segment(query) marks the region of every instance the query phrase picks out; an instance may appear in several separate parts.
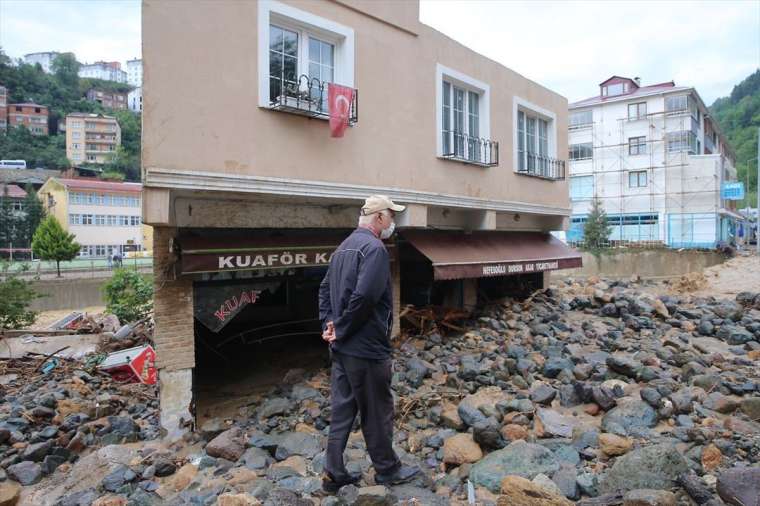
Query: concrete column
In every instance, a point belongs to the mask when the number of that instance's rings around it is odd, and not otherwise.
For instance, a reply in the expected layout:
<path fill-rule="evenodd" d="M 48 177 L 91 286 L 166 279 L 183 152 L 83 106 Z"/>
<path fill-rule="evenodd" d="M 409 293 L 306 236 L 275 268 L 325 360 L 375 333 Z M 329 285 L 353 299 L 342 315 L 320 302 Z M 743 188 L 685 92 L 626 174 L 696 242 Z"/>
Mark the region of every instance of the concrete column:
<path fill-rule="evenodd" d="M 477 291 L 478 281 L 475 277 L 470 279 L 463 279 L 463 305 L 464 309 L 469 310 L 473 310 L 477 305 Z"/>
<path fill-rule="evenodd" d="M 400 262 L 398 252 L 398 246 L 391 251 L 391 253 L 394 257 L 394 261 L 391 262 L 391 279 L 393 295 L 392 307 L 393 313 L 393 321 L 391 334 L 393 338 L 400 336 L 400 294 L 401 290 L 400 279 Z"/>
<path fill-rule="evenodd" d="M 551 271 L 546 271 L 542 272 L 542 281 L 541 288 L 543 289 L 548 288 L 551 282 Z"/>
<path fill-rule="evenodd" d="M 159 371 L 160 405 L 161 411 L 160 422 L 170 439 L 176 439 L 192 424 L 193 418 L 191 411 L 192 397 L 192 371 L 195 364 L 193 308 L 193 290 L 192 281 L 188 278 L 175 276 L 174 265 L 177 257 L 169 250 L 171 239 L 177 235 L 177 229 L 172 227 L 155 227 L 153 231 L 154 251 L 154 319 L 155 323 L 154 340 L 156 347 L 156 364 Z"/>

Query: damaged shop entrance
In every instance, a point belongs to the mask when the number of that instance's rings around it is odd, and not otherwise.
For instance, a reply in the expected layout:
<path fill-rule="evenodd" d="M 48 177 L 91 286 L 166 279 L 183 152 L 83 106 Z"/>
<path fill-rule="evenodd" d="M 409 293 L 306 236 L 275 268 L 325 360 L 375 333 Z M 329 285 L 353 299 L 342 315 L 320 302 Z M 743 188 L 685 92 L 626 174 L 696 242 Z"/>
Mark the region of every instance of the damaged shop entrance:
<path fill-rule="evenodd" d="M 269 231 L 221 232 L 217 234 L 204 229 L 202 233 L 180 237 L 182 275 L 193 276 L 193 298 L 196 365 L 193 379 L 196 423 L 214 417 L 231 417 L 258 400 L 258 396 L 281 382 L 287 373 L 299 370 L 312 371 L 326 366 L 329 360 L 327 347 L 321 338 L 321 329 L 318 317 L 318 291 L 332 253 L 351 231 L 320 231 L 308 233 L 300 231 Z"/>

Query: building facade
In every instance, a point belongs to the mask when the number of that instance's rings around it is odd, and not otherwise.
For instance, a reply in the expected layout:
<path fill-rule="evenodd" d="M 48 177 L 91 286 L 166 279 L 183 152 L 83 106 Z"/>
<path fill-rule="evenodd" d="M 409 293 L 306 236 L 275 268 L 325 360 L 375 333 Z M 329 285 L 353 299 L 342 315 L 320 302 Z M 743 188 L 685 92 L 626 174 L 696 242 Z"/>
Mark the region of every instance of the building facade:
<path fill-rule="evenodd" d="M 111 161 L 121 143 L 121 132 L 119 124 L 114 117 L 97 114 L 85 113 L 73 113 L 66 116 L 66 148 L 67 158 L 75 165 L 88 163 L 101 164 Z"/>
<path fill-rule="evenodd" d="M 117 110 L 122 110 L 127 109 L 128 106 L 127 93 L 112 91 L 108 91 L 98 90 L 93 88 L 87 91 L 86 95 L 87 101 L 96 102 L 107 108 Z"/>
<path fill-rule="evenodd" d="M 31 53 L 24 55 L 23 62 L 31 65 L 40 64 L 44 72 L 48 73 L 52 73 L 52 64 L 54 60 L 58 57 L 60 53 L 56 52 L 39 52 L 35 53 Z"/>
<path fill-rule="evenodd" d="M 128 97 L 128 107 L 130 111 L 137 112 L 142 112 L 142 87 L 140 86 L 129 92 Z"/>
<path fill-rule="evenodd" d="M 0 133 L 4 133 L 7 129 L 7 88 L 0 86 Z"/>
<path fill-rule="evenodd" d="M 142 185 L 138 183 L 112 182 L 93 179 L 63 178 L 55 177 L 47 180 L 37 193 L 48 214 L 54 215 L 64 229 L 75 235 L 77 242 L 82 246 L 78 258 L 105 258 L 118 253 L 123 257 L 128 251 L 140 251 L 150 248 L 151 237 L 146 245 L 145 235 L 153 235 L 150 229 L 143 226 L 141 212 L 141 195 Z"/>
<path fill-rule="evenodd" d="M 90 64 L 85 64 L 81 66 L 78 73 L 79 77 L 88 78 L 92 78 L 123 83 L 127 83 L 127 72 L 121 69 L 121 64 L 118 62 L 105 62 L 101 61 Z"/>
<path fill-rule="evenodd" d="M 316 297 L 331 251 L 355 228 L 362 200 L 370 194 L 385 194 L 409 207 L 397 217 L 399 233 L 389 245 L 397 322 L 400 302 L 474 307 L 479 292 L 498 296 L 519 285 L 541 287 L 547 270 L 580 265 L 580 257 L 547 234 L 562 227 L 570 213 L 565 173 L 567 99 L 418 22 L 418 1 L 233 1 L 182 4 L 149 0 L 143 1 L 144 72 L 143 152 L 144 220 L 154 227 L 155 311 L 157 356 L 161 386 L 162 425 L 172 434 L 193 418 L 194 393 L 202 389 L 205 364 L 215 356 L 250 360 L 254 357 L 244 343 L 292 336 L 291 349 L 320 345 Z M 330 137 L 329 109 L 341 106 L 350 125 L 342 139 Z M 329 105 L 331 83 L 339 85 L 339 99 Z M 220 82 L 219 75 L 236 76 Z"/>
<path fill-rule="evenodd" d="M 598 95 L 570 105 L 569 130 L 570 192 L 573 212 L 567 236 L 569 242 L 583 241 L 583 228 L 594 199 L 599 199 L 606 213 L 611 230 L 610 241 L 663 244 L 672 247 L 713 248 L 720 242 L 732 242 L 736 225 L 743 218 L 735 211 L 734 202 L 722 198 L 723 185 L 736 180 L 735 155 L 695 89 L 670 82 L 642 86 L 639 79 L 614 76 L 600 84 Z"/>
<path fill-rule="evenodd" d="M 141 87 L 143 79 L 142 60 L 140 59 L 133 59 L 126 62 L 127 83 L 135 87 Z"/>
<path fill-rule="evenodd" d="M 48 108 L 42 105 L 33 103 L 16 103 L 7 105 L 7 124 L 8 128 L 18 127 L 24 125 L 34 135 L 48 135 Z"/>

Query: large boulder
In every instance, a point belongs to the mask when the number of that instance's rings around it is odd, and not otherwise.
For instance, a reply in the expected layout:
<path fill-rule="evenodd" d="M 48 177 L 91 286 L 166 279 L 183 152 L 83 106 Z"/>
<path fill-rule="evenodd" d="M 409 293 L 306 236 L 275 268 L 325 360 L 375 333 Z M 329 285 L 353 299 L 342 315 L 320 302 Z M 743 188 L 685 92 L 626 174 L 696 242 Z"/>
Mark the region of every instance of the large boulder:
<path fill-rule="evenodd" d="M 472 466 L 469 476 L 473 483 L 488 488 L 491 492 L 498 493 L 501 488 L 501 482 L 507 475 L 515 475 L 530 479 L 534 478 L 539 473 L 550 475 L 559 469 L 559 464 L 551 451 L 543 446 L 527 443 L 522 440 L 518 440 L 499 450 L 493 452 Z"/>
<path fill-rule="evenodd" d="M 571 438 L 576 423 L 570 418 L 564 416 L 553 410 L 549 409 L 539 408 L 536 412 L 534 420 L 534 429 L 537 437 L 554 437 Z"/>
<path fill-rule="evenodd" d="M 479 445 L 475 442 L 470 434 L 463 433 L 459 433 L 445 440 L 443 447 L 443 462 L 447 464 L 459 465 L 467 463 L 474 463 L 482 459 L 483 453 Z"/>
<path fill-rule="evenodd" d="M 217 436 L 206 445 L 206 452 L 210 457 L 221 458 L 234 462 L 238 460 L 244 452 L 245 449 L 244 444 L 245 436 L 239 427 L 234 427 Z"/>
<path fill-rule="evenodd" d="M 573 506 L 572 502 L 561 496 L 554 491 L 548 488 L 532 482 L 524 477 L 512 475 L 504 478 L 501 482 L 500 486 L 502 494 L 497 501 L 497 506 Z"/>
<path fill-rule="evenodd" d="M 635 450 L 617 459 L 600 484 L 601 493 L 624 492 L 637 489 L 669 489 L 675 486 L 679 476 L 689 471 L 689 467 L 686 461 L 679 451 L 672 445 L 666 444 L 661 444 Z"/>
<path fill-rule="evenodd" d="M 654 409 L 644 401 L 632 400 L 625 403 L 621 403 L 617 406 L 605 414 L 602 420 L 601 427 L 603 431 L 625 436 L 643 432 L 657 424 L 657 415 Z"/>
<path fill-rule="evenodd" d="M 276 449 L 275 456 L 278 460 L 283 460 L 295 455 L 300 455 L 307 458 L 312 458 L 322 450 L 321 445 L 318 437 L 313 434 L 301 432 L 292 432 L 284 435 Z"/>
<path fill-rule="evenodd" d="M 716 489 L 720 498 L 729 505 L 738 506 L 760 506 L 760 467 L 748 467 L 746 468 L 737 468 L 726 470 L 718 476 L 717 485 Z"/>

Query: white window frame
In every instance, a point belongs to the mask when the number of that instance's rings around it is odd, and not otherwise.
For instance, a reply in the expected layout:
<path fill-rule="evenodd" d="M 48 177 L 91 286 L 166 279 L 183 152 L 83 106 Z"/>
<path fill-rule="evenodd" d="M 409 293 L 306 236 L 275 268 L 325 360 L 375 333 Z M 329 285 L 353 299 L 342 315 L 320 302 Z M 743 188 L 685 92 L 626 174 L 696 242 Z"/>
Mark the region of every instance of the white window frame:
<path fill-rule="evenodd" d="M 579 175 L 570 176 L 569 181 L 569 187 L 570 197 L 571 201 L 578 201 L 589 200 L 593 199 L 595 192 L 595 179 L 593 174 L 577 174 Z M 589 180 L 590 178 L 591 184 L 591 191 L 590 195 L 586 196 L 573 196 L 573 183 L 582 180 L 580 179 Z"/>
<path fill-rule="evenodd" d="M 464 90 L 474 92 L 479 95 L 478 104 L 478 127 L 479 133 L 478 137 L 491 140 L 490 127 L 490 85 L 458 71 L 437 63 L 435 79 L 436 101 L 436 156 L 443 159 L 443 141 L 442 137 L 443 123 L 443 81 L 447 81 L 452 85 Z M 464 124 L 468 125 L 468 96 L 465 94 L 465 105 Z M 466 156 L 462 159 L 457 157 L 456 161 L 467 161 Z"/>
<path fill-rule="evenodd" d="M 308 41 L 301 36 L 301 32 L 311 35 L 320 40 L 334 44 L 334 83 L 354 88 L 355 76 L 354 64 L 355 38 L 353 29 L 332 21 L 274 0 L 258 0 L 258 41 L 259 107 L 270 108 L 269 43 L 271 23 L 290 30 L 299 31 L 299 48 L 298 75 L 308 74 Z"/>
<path fill-rule="evenodd" d="M 522 111 L 527 115 L 533 116 L 547 121 L 547 157 L 555 159 L 559 159 L 557 152 L 557 120 L 555 112 L 551 111 L 520 97 L 515 96 L 513 100 L 513 118 L 512 122 L 513 138 L 513 172 L 519 172 L 518 148 L 519 144 L 518 133 L 518 112 Z M 536 138 L 538 138 L 538 123 L 536 129 Z M 527 168 L 527 159 L 525 167 Z"/>

